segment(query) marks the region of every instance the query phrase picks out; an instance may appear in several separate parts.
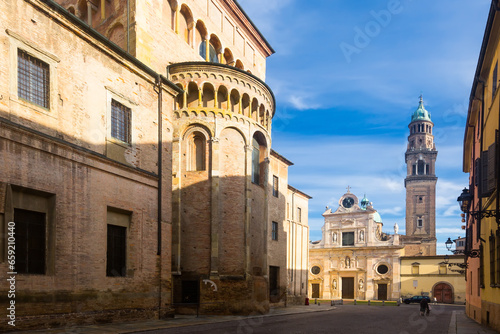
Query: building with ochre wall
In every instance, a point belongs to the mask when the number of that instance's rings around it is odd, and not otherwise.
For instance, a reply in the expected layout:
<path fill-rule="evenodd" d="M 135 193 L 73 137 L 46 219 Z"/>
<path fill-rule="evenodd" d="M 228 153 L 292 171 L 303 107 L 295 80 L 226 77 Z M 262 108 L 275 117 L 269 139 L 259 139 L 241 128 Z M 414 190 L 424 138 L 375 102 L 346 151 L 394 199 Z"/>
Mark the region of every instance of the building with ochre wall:
<path fill-rule="evenodd" d="M 16 262 L 16 329 L 163 317 L 182 312 L 235 313 L 267 312 L 270 302 L 283 302 L 288 286 L 286 199 L 289 195 L 287 169 L 291 163 L 271 150 L 271 127 L 276 107 L 273 93 L 264 81 L 266 60 L 274 51 L 237 3 L 231 0 L 141 1 L 23 0 L 0 3 L 0 53 L 5 61 L 0 66 L 0 114 L 0 227 L 5 237 L 11 222 L 15 222 L 17 247 Z M 0 271 L 8 273 L 7 240 L 4 236 L 0 249 Z M 273 221 L 278 223 L 278 243 L 272 244 Z M 278 176 L 277 198 L 274 193 L 274 176 Z"/>
<path fill-rule="evenodd" d="M 465 282 L 463 273 L 454 263 L 463 263 L 464 259 L 463 255 L 453 255 L 449 256 L 439 255 L 433 256 L 405 256 L 401 258 L 401 296 L 403 299 L 418 295 L 429 296 L 434 303 L 434 298 L 437 303 L 448 303 L 465 304 Z"/>
<path fill-rule="evenodd" d="M 471 91 L 464 137 L 463 171 L 469 174 L 469 185 L 465 188 L 460 197 L 467 200 L 468 204 L 463 206 L 466 216 L 466 240 L 464 253 L 466 257 L 467 266 L 466 271 L 466 312 L 468 316 L 478 322 L 500 331 L 500 211 L 499 207 L 500 171 L 500 154 L 499 139 L 500 119 L 499 115 L 500 105 L 500 98 L 498 97 L 499 77 L 498 71 L 500 54 L 500 16 L 498 12 L 500 8 L 500 3 L 494 0 L 491 5 Z"/>

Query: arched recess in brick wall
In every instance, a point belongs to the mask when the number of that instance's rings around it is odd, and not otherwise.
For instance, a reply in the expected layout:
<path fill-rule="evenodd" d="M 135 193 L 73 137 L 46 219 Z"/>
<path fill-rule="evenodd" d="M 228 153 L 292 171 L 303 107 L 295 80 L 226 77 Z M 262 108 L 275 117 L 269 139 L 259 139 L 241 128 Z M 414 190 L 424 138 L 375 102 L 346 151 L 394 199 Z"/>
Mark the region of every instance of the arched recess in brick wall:
<path fill-rule="evenodd" d="M 230 98 L 231 110 L 233 113 L 237 113 L 239 112 L 240 104 L 240 94 L 237 89 L 233 89 L 232 91 L 231 89 Z"/>
<path fill-rule="evenodd" d="M 177 7 L 178 7 L 178 4 L 176 0 L 168 0 L 168 7 L 164 12 L 165 16 L 164 17 L 164 21 L 170 28 L 170 29 L 175 31 L 175 23 L 176 19 L 175 19 Z"/>
<path fill-rule="evenodd" d="M 192 45 L 192 30 L 194 25 L 193 16 L 191 12 L 191 11 L 187 5 L 183 4 L 181 7 L 179 21 L 179 33 L 187 44 Z"/>
<path fill-rule="evenodd" d="M 218 87 L 217 94 L 217 107 L 220 109 L 228 109 L 228 91 L 226 87 L 222 85 Z"/>
<path fill-rule="evenodd" d="M 208 143 L 209 137 L 209 133 L 202 125 L 196 124 L 189 127 L 184 134 L 183 138 L 183 151 L 185 152 L 186 162 L 185 160 L 186 171 L 203 171 L 207 170 Z"/>
<path fill-rule="evenodd" d="M 252 141 L 252 183 L 259 185 L 264 185 L 266 179 L 265 170 L 265 160 L 267 156 L 267 143 L 265 135 L 258 131 L 254 133 Z"/>
<path fill-rule="evenodd" d="M 190 108 L 197 108 L 199 105 L 199 90 L 197 84 L 194 82 L 189 82 L 187 90 L 188 90 L 187 103 L 187 107 Z"/>
<path fill-rule="evenodd" d="M 248 94 L 244 93 L 242 97 L 242 112 L 244 116 L 249 117 L 250 117 L 250 98 Z"/>
<path fill-rule="evenodd" d="M 264 126 L 265 126 L 265 108 L 263 104 L 261 104 L 259 108 L 259 120 L 261 125 Z"/>
<path fill-rule="evenodd" d="M 203 84 L 202 95 L 202 106 L 206 108 L 214 108 L 215 106 L 215 90 L 214 86 L 210 83 L 207 82 Z"/>
<path fill-rule="evenodd" d="M 219 204 L 220 202 L 219 247 L 219 273 L 225 275 L 244 275 L 246 264 L 245 257 L 245 225 L 246 217 L 245 212 L 246 166 L 245 151 L 246 141 L 244 135 L 235 128 L 228 127 L 222 130 L 219 136 L 220 159 Z"/>
<path fill-rule="evenodd" d="M 87 22 L 88 22 L 88 18 L 87 13 L 88 15 L 87 5 L 87 1 L 85 0 L 79 0 L 77 6 L 77 15 L 82 21 Z"/>
<path fill-rule="evenodd" d="M 230 49 L 226 48 L 224 51 L 223 56 L 223 63 L 232 66 L 234 66 L 234 57 Z"/>
<path fill-rule="evenodd" d="M 121 48 L 125 50 L 126 48 L 126 39 L 124 26 L 120 23 L 116 23 L 110 28 L 108 33 L 107 35 L 109 40 L 116 44 L 117 45 Z"/>
<path fill-rule="evenodd" d="M 183 108 L 184 108 L 185 104 L 184 103 L 184 93 L 181 93 L 177 95 L 175 99 L 175 110 L 177 110 Z M 184 87 L 179 83 L 178 83 L 175 85 L 183 90 L 184 90 Z"/>
<path fill-rule="evenodd" d="M 242 60 L 237 59 L 235 63 L 235 67 L 240 69 L 243 70 L 244 70 L 244 67 L 242 62 L 240 61 Z"/>
<path fill-rule="evenodd" d="M 256 98 L 255 97 L 252 101 L 251 108 L 251 118 L 255 121 L 257 121 L 258 117 L 258 102 Z"/>

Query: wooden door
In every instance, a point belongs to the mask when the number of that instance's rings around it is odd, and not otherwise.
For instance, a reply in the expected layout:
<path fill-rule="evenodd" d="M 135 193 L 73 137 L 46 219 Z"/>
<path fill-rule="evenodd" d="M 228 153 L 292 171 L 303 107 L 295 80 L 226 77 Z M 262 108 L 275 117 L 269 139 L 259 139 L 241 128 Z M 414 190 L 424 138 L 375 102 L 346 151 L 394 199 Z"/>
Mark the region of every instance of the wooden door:
<path fill-rule="evenodd" d="M 378 300 L 387 300 L 387 284 L 378 284 Z"/>
<path fill-rule="evenodd" d="M 343 277 L 342 280 L 342 298 L 345 299 L 354 299 L 354 278 L 352 277 Z"/>
<path fill-rule="evenodd" d="M 454 302 L 452 289 L 450 285 L 446 283 L 440 283 L 435 286 L 433 293 L 434 296 L 437 300 L 437 302 L 442 303 L 452 303 Z"/>
<path fill-rule="evenodd" d="M 312 298 L 320 298 L 319 294 L 320 290 L 320 288 L 319 284 L 312 284 Z"/>

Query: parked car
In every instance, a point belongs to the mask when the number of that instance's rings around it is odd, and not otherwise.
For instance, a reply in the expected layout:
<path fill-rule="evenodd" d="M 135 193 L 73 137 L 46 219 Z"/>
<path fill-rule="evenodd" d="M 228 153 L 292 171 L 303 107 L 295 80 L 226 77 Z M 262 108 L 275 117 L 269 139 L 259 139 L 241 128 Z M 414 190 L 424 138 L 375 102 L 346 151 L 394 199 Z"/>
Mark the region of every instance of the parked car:
<path fill-rule="evenodd" d="M 420 303 L 421 300 L 426 298 L 429 303 L 431 302 L 429 297 L 427 296 L 412 296 L 414 297 L 404 299 L 403 301 L 405 304 L 416 303 Z"/>

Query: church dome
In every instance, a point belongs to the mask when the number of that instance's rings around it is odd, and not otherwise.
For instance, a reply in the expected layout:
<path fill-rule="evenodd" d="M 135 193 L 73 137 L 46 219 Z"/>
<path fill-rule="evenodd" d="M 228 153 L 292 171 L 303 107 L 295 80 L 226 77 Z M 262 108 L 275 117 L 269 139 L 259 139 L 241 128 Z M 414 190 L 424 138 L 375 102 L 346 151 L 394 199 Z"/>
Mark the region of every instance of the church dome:
<path fill-rule="evenodd" d="M 373 215 L 373 218 L 374 222 L 378 223 L 382 223 L 382 219 L 379 213 L 377 212 L 376 211 Z"/>
<path fill-rule="evenodd" d="M 427 121 L 431 122 L 431 115 L 425 108 L 423 102 L 423 98 L 424 97 L 420 96 L 420 100 L 418 108 L 415 111 L 412 116 L 411 121 L 411 122 L 418 121 Z"/>

